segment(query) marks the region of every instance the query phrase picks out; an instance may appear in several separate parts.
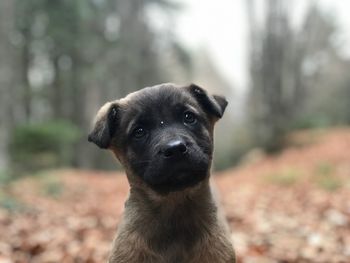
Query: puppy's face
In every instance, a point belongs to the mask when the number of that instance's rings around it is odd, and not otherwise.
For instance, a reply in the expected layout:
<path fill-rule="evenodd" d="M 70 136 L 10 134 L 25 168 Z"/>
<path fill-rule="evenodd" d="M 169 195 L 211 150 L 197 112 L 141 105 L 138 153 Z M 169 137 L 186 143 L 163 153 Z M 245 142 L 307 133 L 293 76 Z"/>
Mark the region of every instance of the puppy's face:
<path fill-rule="evenodd" d="M 214 123 L 223 115 L 227 102 L 222 96 L 211 96 L 198 86 L 192 85 L 188 87 L 177 87 L 172 84 L 163 84 L 157 86 L 146 88 L 128 95 L 126 98 L 105 104 L 97 115 L 93 131 L 89 134 L 89 140 L 95 143 L 101 148 L 107 148 L 111 149 L 124 166 L 128 173 L 140 179 L 147 185 L 157 192 L 164 193 L 176 191 L 193 186 L 207 177 L 211 162 L 213 149 L 213 141 L 212 136 Z"/>

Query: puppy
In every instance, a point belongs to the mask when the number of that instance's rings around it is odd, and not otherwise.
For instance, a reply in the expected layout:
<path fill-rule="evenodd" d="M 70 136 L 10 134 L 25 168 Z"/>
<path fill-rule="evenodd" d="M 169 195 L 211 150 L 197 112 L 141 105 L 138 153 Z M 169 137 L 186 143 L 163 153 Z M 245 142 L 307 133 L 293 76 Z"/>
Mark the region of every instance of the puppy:
<path fill-rule="evenodd" d="M 235 256 L 224 221 L 220 219 L 209 185 L 209 180 L 213 149 L 213 130 L 215 122 L 223 116 L 227 103 L 224 97 L 208 95 L 205 90 L 193 84 L 185 87 L 179 87 L 172 84 L 163 84 L 145 88 L 130 94 L 122 99 L 106 103 L 97 114 L 93 129 L 89 136 L 89 140 L 101 148 L 111 150 L 124 167 L 130 186 L 130 192 L 122 219 L 120 223 L 109 260 L 110 263 L 230 263 L 235 262 Z"/>

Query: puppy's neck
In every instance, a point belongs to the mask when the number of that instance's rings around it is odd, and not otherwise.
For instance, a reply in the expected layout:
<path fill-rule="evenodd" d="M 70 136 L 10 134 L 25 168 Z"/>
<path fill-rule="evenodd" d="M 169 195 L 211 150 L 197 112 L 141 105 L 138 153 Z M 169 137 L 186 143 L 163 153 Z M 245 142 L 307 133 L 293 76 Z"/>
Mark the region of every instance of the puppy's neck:
<path fill-rule="evenodd" d="M 182 220 L 182 217 L 186 217 L 187 222 L 192 220 L 195 221 L 199 216 L 203 222 L 203 220 L 208 221 L 215 220 L 216 210 L 216 206 L 213 200 L 209 184 L 209 177 L 194 186 L 180 191 L 170 192 L 167 194 L 159 194 L 147 187 L 137 184 L 130 184 L 130 193 L 128 201 L 126 203 L 126 210 L 129 209 L 140 214 L 144 218 L 154 219 L 157 221 L 167 220 L 165 221 Z"/>
<path fill-rule="evenodd" d="M 130 196 L 137 196 L 141 195 L 142 197 L 147 199 L 153 203 L 157 205 L 181 205 L 181 203 L 188 201 L 186 200 L 191 200 L 196 198 L 205 199 L 210 195 L 210 189 L 208 181 L 208 178 L 191 187 L 189 187 L 179 191 L 173 191 L 166 193 L 161 194 L 147 187 L 131 185 L 130 192 Z"/>

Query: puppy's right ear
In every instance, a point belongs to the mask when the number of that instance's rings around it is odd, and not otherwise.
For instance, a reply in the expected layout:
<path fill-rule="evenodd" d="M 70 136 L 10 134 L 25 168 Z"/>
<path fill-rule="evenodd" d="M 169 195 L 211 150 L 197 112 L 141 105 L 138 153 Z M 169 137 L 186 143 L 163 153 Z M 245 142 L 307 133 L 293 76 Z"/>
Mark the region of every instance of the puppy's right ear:
<path fill-rule="evenodd" d="M 109 148 L 112 139 L 117 127 L 118 117 L 118 104 L 116 103 L 108 102 L 102 106 L 96 115 L 92 130 L 88 136 L 88 141 L 95 143 L 99 147 L 103 149 Z"/>

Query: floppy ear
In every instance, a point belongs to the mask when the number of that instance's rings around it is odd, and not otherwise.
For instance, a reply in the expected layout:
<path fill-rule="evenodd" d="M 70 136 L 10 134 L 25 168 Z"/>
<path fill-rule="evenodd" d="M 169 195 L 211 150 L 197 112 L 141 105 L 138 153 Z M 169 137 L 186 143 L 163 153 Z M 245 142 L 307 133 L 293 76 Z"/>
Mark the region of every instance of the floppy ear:
<path fill-rule="evenodd" d="M 118 113 L 118 107 L 117 103 L 108 102 L 102 106 L 96 115 L 92 130 L 88 136 L 88 141 L 95 143 L 99 147 L 103 149 L 109 148 L 111 141 L 117 127 Z"/>
<path fill-rule="evenodd" d="M 194 84 L 191 84 L 188 88 L 193 97 L 194 96 L 205 111 L 213 115 L 217 118 L 221 118 L 223 115 L 225 110 L 228 103 L 224 96 L 214 95 L 213 96 L 209 95 L 205 90 L 198 86 Z"/>

